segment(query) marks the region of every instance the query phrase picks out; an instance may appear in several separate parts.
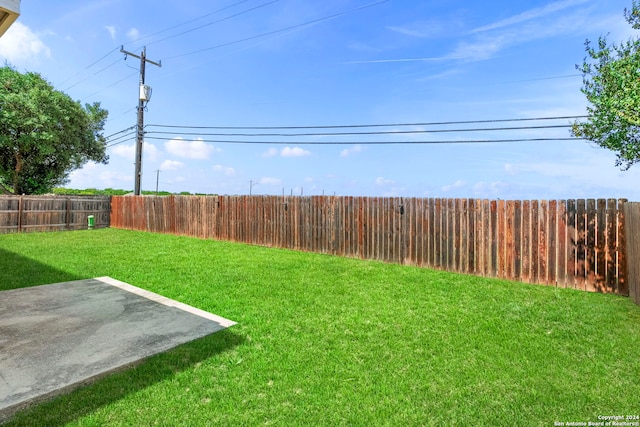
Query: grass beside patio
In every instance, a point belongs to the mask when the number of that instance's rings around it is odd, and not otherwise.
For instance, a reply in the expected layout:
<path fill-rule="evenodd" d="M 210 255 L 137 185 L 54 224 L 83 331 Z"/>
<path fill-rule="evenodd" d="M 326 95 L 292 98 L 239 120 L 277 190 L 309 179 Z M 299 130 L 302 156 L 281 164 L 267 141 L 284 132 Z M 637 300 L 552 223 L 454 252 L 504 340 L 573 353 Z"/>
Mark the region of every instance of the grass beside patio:
<path fill-rule="evenodd" d="M 598 415 L 634 415 L 640 412 L 640 309 L 627 298 L 460 275 L 425 269 L 238 244 L 112 229 L 0 236 L 0 290 L 102 276 L 109 276 L 239 322 L 235 327 L 151 358 L 138 366 L 18 414 L 8 426 L 72 425 L 85 426 L 112 425 L 204 425 L 349 425 L 505 425 L 550 426 L 557 422 L 598 421 Z"/>

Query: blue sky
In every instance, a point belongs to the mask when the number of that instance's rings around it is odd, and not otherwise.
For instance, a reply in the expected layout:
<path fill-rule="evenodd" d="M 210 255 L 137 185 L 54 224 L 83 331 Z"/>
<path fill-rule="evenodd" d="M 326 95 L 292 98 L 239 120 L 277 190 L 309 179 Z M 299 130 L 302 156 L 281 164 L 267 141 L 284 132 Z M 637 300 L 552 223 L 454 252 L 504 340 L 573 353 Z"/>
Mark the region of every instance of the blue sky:
<path fill-rule="evenodd" d="M 568 125 L 570 119 L 430 126 L 426 123 L 575 116 L 585 114 L 586 101 L 580 91 L 582 81 L 574 66 L 584 58 L 584 41 L 608 33 L 611 41 L 621 41 L 636 35 L 623 19 L 623 9 L 632 3 L 626 0 L 489 1 L 331 0 L 233 0 L 215 1 L 189 0 L 22 0 L 20 18 L 0 40 L 0 56 L 21 71 L 37 71 L 57 88 L 83 103 L 98 101 L 111 113 L 104 132 L 107 136 L 136 125 L 139 60 L 119 53 L 120 46 L 138 54 L 146 45 L 148 59 L 162 62 L 162 68 L 147 64 L 146 81 L 154 90 L 145 115 L 147 135 L 144 152 L 142 189 L 155 191 L 158 174 L 160 191 L 230 194 L 276 194 L 499 198 L 506 199 L 619 198 L 640 201 L 640 164 L 624 172 L 615 166 L 615 154 L 582 141 L 556 141 L 460 144 L 415 144 L 419 141 L 568 138 L 567 128 L 326 136 L 317 133 L 387 132 Z M 134 188 L 134 135 L 113 140 L 109 165 L 89 164 L 72 174 L 69 188 Z M 423 125 L 333 129 L 194 129 L 162 128 L 154 125 L 214 127 L 281 127 L 357 125 L 361 124 L 419 124 Z M 204 135 L 208 133 L 282 134 L 255 136 Z M 210 141 L 237 140 L 258 142 L 246 145 Z M 392 141 L 398 144 L 370 145 L 372 141 Z M 317 135 L 284 136 L 293 133 L 312 133 Z"/>

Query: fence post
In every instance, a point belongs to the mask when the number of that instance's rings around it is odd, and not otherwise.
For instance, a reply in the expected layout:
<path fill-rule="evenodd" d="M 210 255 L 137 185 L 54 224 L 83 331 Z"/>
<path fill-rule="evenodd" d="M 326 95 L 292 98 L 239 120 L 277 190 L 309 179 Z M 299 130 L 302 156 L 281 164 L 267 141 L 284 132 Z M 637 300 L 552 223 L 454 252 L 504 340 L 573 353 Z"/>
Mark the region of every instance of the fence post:
<path fill-rule="evenodd" d="M 17 228 L 17 232 L 20 233 L 22 232 L 22 222 L 23 202 L 23 196 L 19 196 L 18 213 Z"/>
<path fill-rule="evenodd" d="M 66 213 L 65 217 L 66 221 L 66 229 L 69 230 L 70 230 L 71 221 L 70 216 L 71 218 L 71 200 L 69 196 L 67 196 L 66 199 Z"/>
<path fill-rule="evenodd" d="M 624 203 L 624 216 L 625 220 L 624 229 L 627 253 L 626 258 L 627 274 L 627 278 L 630 298 L 636 303 L 640 305 L 640 239 L 637 238 L 640 233 L 640 203 Z"/>

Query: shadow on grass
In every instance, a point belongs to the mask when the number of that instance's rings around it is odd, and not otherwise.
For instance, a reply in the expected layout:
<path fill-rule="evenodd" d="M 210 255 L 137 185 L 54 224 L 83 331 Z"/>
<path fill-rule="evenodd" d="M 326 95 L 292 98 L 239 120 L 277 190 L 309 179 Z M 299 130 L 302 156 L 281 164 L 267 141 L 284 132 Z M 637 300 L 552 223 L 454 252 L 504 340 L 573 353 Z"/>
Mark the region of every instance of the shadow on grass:
<path fill-rule="evenodd" d="M 64 282 L 85 279 L 87 277 L 80 277 L 9 251 L 0 248 L 0 291 L 22 288 L 40 285 Z"/>
<path fill-rule="evenodd" d="M 65 425 L 93 412 L 109 404 L 171 377 L 194 366 L 198 363 L 236 347 L 244 342 L 243 337 L 227 329 L 180 346 L 161 354 L 150 357 L 131 368 L 103 377 L 84 387 L 76 389 L 68 394 L 59 396 L 54 399 L 23 410 L 14 415 L 5 425 L 14 427 L 21 426 Z"/>

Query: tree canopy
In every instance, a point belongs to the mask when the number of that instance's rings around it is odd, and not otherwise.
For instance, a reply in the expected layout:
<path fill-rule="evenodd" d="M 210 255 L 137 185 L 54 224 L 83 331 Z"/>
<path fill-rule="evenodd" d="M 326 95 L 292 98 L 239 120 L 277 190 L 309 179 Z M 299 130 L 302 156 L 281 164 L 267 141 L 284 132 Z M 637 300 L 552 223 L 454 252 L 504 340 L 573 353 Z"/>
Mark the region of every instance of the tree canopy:
<path fill-rule="evenodd" d="M 104 125 L 108 112 L 100 107 L 99 103 L 81 105 L 62 92 L 58 91 L 37 73 L 28 72 L 23 74 L 10 67 L 6 66 L 0 69 L 0 187 L 17 194 L 43 194 L 67 182 L 70 172 L 81 167 L 89 161 L 107 164 L 108 160 L 106 153 L 106 140 L 102 134 Z"/>
<path fill-rule="evenodd" d="M 640 160 L 640 39 L 633 38 L 619 44 L 609 44 L 606 36 L 602 36 L 595 47 L 590 41 L 586 42 L 587 56 L 582 64 L 576 67 L 583 73 L 583 85 L 582 90 L 590 104 L 587 108 L 588 118 L 585 122 L 575 122 L 571 130 L 574 136 L 584 138 L 617 153 L 616 165 L 626 170 Z M 640 29 L 640 2 L 633 0 L 631 9 L 625 9 L 624 14 L 627 21 L 635 30 Z"/>

